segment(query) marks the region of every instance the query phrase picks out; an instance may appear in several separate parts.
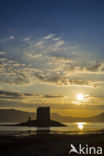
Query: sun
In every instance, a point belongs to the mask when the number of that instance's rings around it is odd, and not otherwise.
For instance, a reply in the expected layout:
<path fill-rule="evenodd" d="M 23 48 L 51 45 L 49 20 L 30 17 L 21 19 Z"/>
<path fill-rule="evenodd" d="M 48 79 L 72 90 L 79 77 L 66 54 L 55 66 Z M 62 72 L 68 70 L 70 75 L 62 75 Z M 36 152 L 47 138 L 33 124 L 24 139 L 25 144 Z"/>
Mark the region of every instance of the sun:
<path fill-rule="evenodd" d="M 84 100 L 84 95 L 80 93 L 80 94 L 77 95 L 77 100 L 81 100 L 80 101 Z"/>
<path fill-rule="evenodd" d="M 77 126 L 79 130 L 83 130 L 85 125 L 87 124 L 83 122 L 79 122 L 78 121 Z"/>

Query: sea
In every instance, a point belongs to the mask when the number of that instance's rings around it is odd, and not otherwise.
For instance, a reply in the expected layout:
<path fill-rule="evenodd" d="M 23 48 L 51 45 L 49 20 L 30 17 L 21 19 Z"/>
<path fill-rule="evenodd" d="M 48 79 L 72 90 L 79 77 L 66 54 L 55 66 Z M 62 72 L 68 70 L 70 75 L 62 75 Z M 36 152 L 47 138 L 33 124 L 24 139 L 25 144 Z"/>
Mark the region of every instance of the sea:
<path fill-rule="evenodd" d="M 76 135 L 87 134 L 104 133 L 104 123 L 97 123 L 81 122 L 72 122 L 68 123 L 63 123 L 67 126 L 63 127 L 33 127 L 17 126 L 8 126 L 10 125 L 14 125 L 18 123 L 0 123 L 0 135 L 5 135 L 10 136 L 8 135 L 12 136 L 10 135 L 17 136 L 22 136 L 43 134 L 63 134 Z"/>

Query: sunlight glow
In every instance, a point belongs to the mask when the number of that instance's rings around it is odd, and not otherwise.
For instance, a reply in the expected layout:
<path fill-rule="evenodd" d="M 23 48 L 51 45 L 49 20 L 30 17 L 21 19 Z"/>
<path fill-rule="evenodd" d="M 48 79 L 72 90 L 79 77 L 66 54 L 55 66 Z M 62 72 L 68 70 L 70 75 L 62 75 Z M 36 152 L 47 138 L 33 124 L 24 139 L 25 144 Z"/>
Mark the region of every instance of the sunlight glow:
<path fill-rule="evenodd" d="M 81 100 L 80 101 L 84 99 L 84 95 L 82 94 L 78 94 L 77 96 L 77 100 Z"/>
<path fill-rule="evenodd" d="M 83 130 L 84 128 L 84 126 L 86 123 L 79 122 L 78 124 L 77 122 L 77 126 L 79 130 Z"/>

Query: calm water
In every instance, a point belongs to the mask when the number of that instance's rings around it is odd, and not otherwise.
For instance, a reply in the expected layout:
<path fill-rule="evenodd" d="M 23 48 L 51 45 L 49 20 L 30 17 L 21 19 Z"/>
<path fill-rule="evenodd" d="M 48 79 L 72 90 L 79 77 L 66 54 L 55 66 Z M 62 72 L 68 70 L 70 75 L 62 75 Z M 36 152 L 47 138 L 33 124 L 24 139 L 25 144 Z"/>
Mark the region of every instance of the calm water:
<path fill-rule="evenodd" d="M 64 123 L 68 126 L 64 127 L 55 127 L 45 128 L 29 127 L 14 126 L 2 126 L 4 123 L 0 123 L 0 135 L 4 134 L 7 135 L 28 135 L 43 134 L 47 133 L 52 134 L 81 134 L 96 133 L 101 133 L 100 131 L 104 129 L 104 123 L 91 123 L 77 122 L 74 122 L 70 123 Z M 8 123 L 9 124 L 13 124 L 13 123 Z M 7 125 L 7 124 L 6 122 L 5 124 Z M 15 122 L 14 125 L 15 124 L 16 124 Z"/>

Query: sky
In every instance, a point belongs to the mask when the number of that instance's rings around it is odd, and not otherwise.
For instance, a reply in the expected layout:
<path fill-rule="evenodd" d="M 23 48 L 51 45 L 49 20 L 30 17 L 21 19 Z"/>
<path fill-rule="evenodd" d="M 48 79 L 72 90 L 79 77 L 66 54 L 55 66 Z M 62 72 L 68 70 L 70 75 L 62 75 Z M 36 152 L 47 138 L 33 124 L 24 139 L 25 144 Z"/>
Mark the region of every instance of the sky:
<path fill-rule="evenodd" d="M 104 0 L 43 0 L 45 1 L 40 0 L 1 0 L 0 3 L 0 70 L 0 109 L 15 109 L 27 111 L 36 111 L 36 108 L 40 106 L 51 106 L 51 112 L 56 112 L 62 115 L 81 116 L 90 116 L 104 112 L 104 42 Z M 81 100 L 79 97 L 81 95 Z"/>

